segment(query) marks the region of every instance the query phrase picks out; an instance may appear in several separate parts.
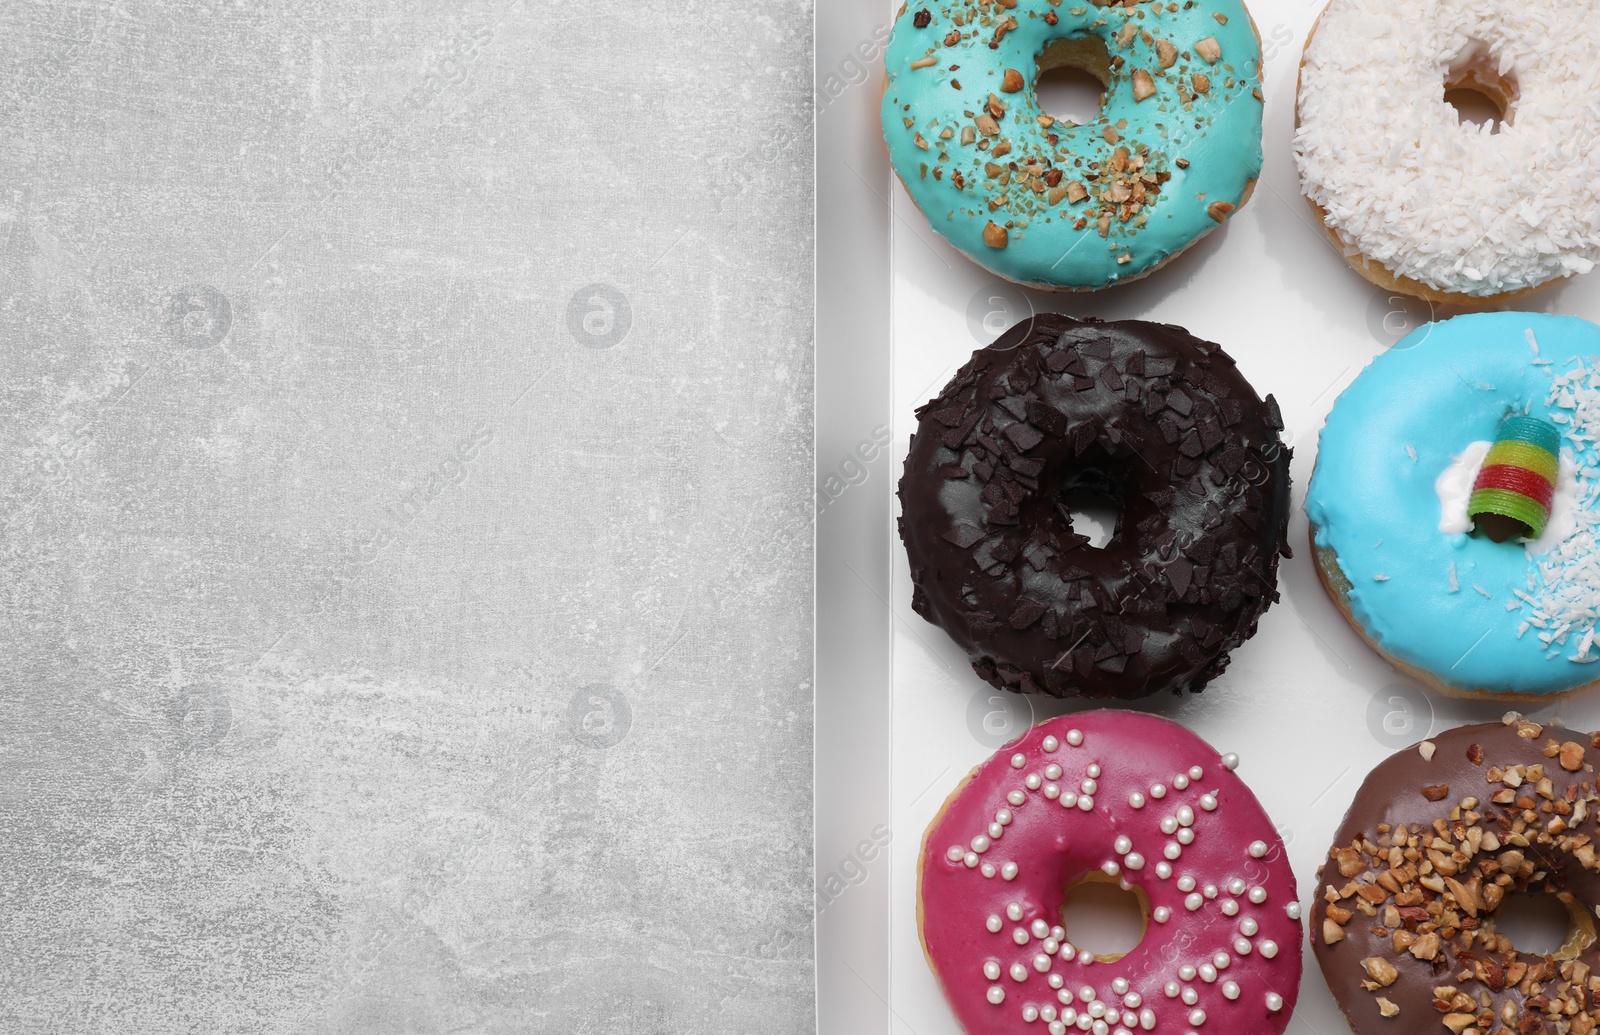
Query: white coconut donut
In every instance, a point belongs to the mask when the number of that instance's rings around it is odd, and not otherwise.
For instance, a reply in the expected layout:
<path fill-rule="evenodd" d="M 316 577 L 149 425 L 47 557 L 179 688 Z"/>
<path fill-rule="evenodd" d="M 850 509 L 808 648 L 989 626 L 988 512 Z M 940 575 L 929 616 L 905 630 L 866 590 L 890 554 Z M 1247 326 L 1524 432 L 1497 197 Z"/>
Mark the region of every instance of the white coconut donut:
<path fill-rule="evenodd" d="M 1480 302 L 1503 299 L 1593 267 L 1600 251 L 1600 3 L 1575 0 L 1330 0 L 1306 44 L 1298 91 L 1295 148 L 1304 193 L 1354 267 L 1376 283 L 1446 302 Z M 1444 96 L 1447 87 L 1473 89 L 1502 104 L 1507 116 L 1498 133 L 1462 120 Z"/>

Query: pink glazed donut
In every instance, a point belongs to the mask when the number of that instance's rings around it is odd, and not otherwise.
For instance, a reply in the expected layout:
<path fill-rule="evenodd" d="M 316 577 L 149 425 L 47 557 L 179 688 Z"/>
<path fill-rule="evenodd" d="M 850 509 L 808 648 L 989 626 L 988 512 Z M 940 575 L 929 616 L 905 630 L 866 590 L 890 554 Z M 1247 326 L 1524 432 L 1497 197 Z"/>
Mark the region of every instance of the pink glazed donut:
<path fill-rule="evenodd" d="M 1167 719 L 1126 711 L 1098 710 L 1041 722 L 977 768 L 949 797 L 925 835 L 919 869 L 919 926 L 926 957 L 968 1035 L 1084 1031 L 1099 1035 L 1282 1035 L 1295 1007 L 1302 970 L 1302 923 L 1294 876 L 1274 826 L 1249 788 L 1233 772 L 1238 756 L 1221 756 L 1195 734 Z M 1059 912 L 1068 888 L 1084 879 L 1115 880 L 1140 896 L 1147 923 L 1140 944 L 1123 956 L 1099 956 L 1072 945 Z"/>

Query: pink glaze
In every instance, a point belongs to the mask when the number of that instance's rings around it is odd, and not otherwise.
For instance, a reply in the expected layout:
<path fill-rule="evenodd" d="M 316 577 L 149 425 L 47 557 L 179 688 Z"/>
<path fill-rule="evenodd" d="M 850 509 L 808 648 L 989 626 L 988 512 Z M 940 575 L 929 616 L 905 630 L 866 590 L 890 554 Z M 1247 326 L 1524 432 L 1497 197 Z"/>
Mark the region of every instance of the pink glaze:
<path fill-rule="evenodd" d="M 1086 1031 L 1099 1035 L 1282 1035 L 1293 1013 L 1301 976 L 1302 926 L 1294 876 L 1275 828 L 1248 787 L 1231 770 L 1237 757 L 1223 758 L 1199 737 L 1170 720 L 1132 712 L 1101 709 L 1042 722 L 980 766 L 924 837 L 920 891 L 922 941 L 953 1009 L 968 1035 Z M 1152 912 L 1141 942 L 1123 958 L 1112 963 L 1078 950 L 1064 937 L 1059 912 L 1068 884 L 1097 869 L 1146 894 Z M 998 966 L 998 978 L 985 975 L 990 963 Z"/>

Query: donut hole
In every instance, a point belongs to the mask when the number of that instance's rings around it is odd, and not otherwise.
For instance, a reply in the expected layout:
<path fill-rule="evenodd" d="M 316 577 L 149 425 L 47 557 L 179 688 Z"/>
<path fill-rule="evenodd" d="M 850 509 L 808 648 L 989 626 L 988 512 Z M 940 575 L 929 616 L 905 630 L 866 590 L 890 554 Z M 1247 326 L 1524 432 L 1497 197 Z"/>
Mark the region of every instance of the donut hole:
<path fill-rule="evenodd" d="M 1446 104 L 1455 111 L 1459 123 L 1469 123 L 1478 128 L 1488 125 L 1491 134 L 1496 134 L 1513 123 L 1519 88 L 1516 78 L 1510 71 L 1503 75 L 1499 72 L 1499 62 L 1488 46 L 1480 41 L 1472 41 L 1451 63 L 1445 77 L 1443 95 Z"/>
<path fill-rule="evenodd" d="M 1575 957 L 1581 950 L 1594 941 L 1594 929 L 1581 905 L 1564 903 L 1555 894 L 1530 891 L 1509 893 L 1495 913 L 1492 922 L 1493 930 L 1509 938 L 1518 953 L 1537 955 L 1554 955 L 1563 959 Z"/>
<path fill-rule="evenodd" d="M 1147 897 L 1141 888 L 1124 889 L 1119 880 L 1100 871 L 1092 871 L 1067 884 L 1059 913 L 1067 941 L 1081 953 L 1089 952 L 1102 962 L 1113 962 L 1134 949 L 1144 937 L 1150 907 Z"/>
<path fill-rule="evenodd" d="M 1083 126 L 1098 119 L 1110 78 L 1110 56 L 1105 42 L 1098 37 L 1068 37 L 1052 41 L 1038 58 L 1039 73 L 1034 84 L 1035 97 L 1041 110 L 1060 121 Z"/>
<path fill-rule="evenodd" d="M 1120 529 L 1122 513 L 1124 509 L 1122 489 L 1117 481 L 1099 471 L 1087 470 L 1073 474 L 1063 487 L 1058 498 L 1058 511 L 1069 524 L 1073 532 L 1088 538 L 1088 546 L 1095 549 L 1103 549 L 1115 540 Z"/>

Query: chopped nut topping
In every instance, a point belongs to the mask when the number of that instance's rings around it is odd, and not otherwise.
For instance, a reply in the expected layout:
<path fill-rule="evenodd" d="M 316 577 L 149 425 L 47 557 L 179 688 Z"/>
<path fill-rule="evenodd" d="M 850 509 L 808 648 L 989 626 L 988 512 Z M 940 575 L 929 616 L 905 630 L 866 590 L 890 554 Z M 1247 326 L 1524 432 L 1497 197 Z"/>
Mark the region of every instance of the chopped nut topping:
<path fill-rule="evenodd" d="M 1441 800 L 1450 793 L 1448 784 L 1441 784 L 1426 786 L 1421 789 L 1421 793 L 1427 800 L 1436 802 Z"/>
<path fill-rule="evenodd" d="M 1400 1014 L 1400 1007 L 1385 997 L 1378 997 L 1376 1001 L 1382 1017 L 1391 1018 Z"/>
<path fill-rule="evenodd" d="M 919 29 L 926 28 L 931 22 L 931 14 L 927 9 L 923 9 L 916 12 L 913 18 L 913 23 L 915 27 Z"/>
<path fill-rule="evenodd" d="M 983 239 L 986 245 L 992 248 L 999 249 L 1007 247 L 1009 240 L 1009 233 L 1006 228 L 990 221 L 985 226 L 982 232 Z"/>
<path fill-rule="evenodd" d="M 1377 956 L 1366 958 L 1361 961 L 1362 966 L 1372 980 L 1380 987 L 1386 987 L 1392 984 L 1399 976 L 1397 969 L 1386 960 Z"/>
<path fill-rule="evenodd" d="M 910 62 L 910 69 L 920 69 L 934 66 L 938 63 L 936 58 L 930 56 Z"/>
<path fill-rule="evenodd" d="M 1419 753 L 1425 761 L 1432 761 L 1436 750 L 1436 745 L 1431 741 L 1423 741 L 1418 746 Z"/>
<path fill-rule="evenodd" d="M 1203 74 L 1196 73 L 1192 77 L 1193 89 L 1196 94 L 1205 94 L 1209 92 L 1210 86 L 1210 78 Z"/>
<path fill-rule="evenodd" d="M 1214 221 L 1221 223 L 1235 210 L 1236 206 L 1230 202 L 1220 201 L 1211 204 L 1208 208 L 1208 214 Z M 1447 786 L 1443 789 L 1447 791 Z"/>
<path fill-rule="evenodd" d="M 1343 940 L 1345 936 L 1344 929 L 1331 920 L 1324 919 L 1322 934 L 1324 943 L 1330 945 L 1335 944 Z"/>
<path fill-rule="evenodd" d="M 1155 85 L 1150 73 L 1142 69 L 1135 69 L 1132 76 L 1134 98 L 1136 103 L 1144 101 L 1156 93 Z"/>
<path fill-rule="evenodd" d="M 1024 88 L 1025 82 L 1020 72 L 1016 69 L 1008 68 L 1004 71 L 1001 89 L 1004 93 L 1015 93 L 1020 91 Z"/>
<path fill-rule="evenodd" d="M 1194 47 L 1197 54 L 1209 64 L 1214 64 L 1221 58 L 1221 46 L 1213 35 L 1195 42 Z"/>
<path fill-rule="evenodd" d="M 1156 41 L 1155 47 L 1159 64 L 1162 69 L 1171 68 L 1176 61 L 1178 54 L 1178 49 L 1171 43 L 1165 39 Z"/>
<path fill-rule="evenodd" d="M 1562 768 L 1570 772 L 1575 772 L 1583 768 L 1585 751 L 1584 746 L 1572 741 L 1568 741 L 1561 745 L 1559 757 Z"/>

